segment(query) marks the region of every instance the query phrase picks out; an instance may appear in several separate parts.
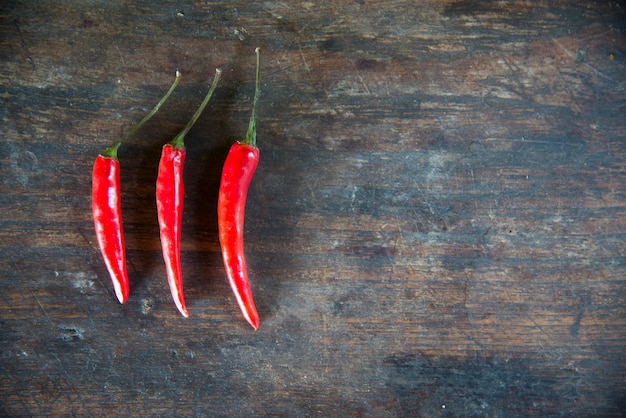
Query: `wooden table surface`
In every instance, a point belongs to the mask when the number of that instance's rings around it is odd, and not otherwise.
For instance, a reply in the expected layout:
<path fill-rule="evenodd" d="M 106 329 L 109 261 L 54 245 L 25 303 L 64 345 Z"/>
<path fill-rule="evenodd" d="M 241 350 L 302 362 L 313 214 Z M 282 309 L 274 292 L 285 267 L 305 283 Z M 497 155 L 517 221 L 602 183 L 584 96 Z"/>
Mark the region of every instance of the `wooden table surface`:
<path fill-rule="evenodd" d="M 626 411 L 626 6 L 620 1 L 385 1 L 256 2 L 238 1 L 117 2 L 76 0 L 59 2 L 8 1 L 0 5 L 0 168 L 0 415 L 393 416 L 619 416 Z M 253 291 L 262 324 L 256 333 L 243 319 L 225 277 L 217 236 L 216 203 L 221 167 L 229 146 L 245 134 L 254 87 L 254 47 L 263 51 L 258 133 L 261 161 L 250 188 L 246 217 L 246 248 Z M 95 157 L 143 116 L 169 87 L 178 68 L 182 83 L 157 116 L 120 148 L 123 211 L 132 295 L 124 305 L 118 304 L 96 242 L 91 214 L 91 170 Z M 183 127 L 205 94 L 217 66 L 224 72 L 214 98 L 187 138 L 182 264 L 189 319 L 179 316 L 169 293 L 160 248 L 154 194 L 160 148 Z"/>

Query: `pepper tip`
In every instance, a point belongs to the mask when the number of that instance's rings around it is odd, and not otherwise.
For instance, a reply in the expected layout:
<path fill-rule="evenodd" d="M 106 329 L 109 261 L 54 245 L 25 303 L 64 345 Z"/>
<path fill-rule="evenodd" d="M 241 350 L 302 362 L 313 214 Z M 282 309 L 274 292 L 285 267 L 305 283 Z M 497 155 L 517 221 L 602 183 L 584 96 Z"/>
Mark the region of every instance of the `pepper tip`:
<path fill-rule="evenodd" d="M 183 300 L 179 302 L 175 300 L 175 304 L 178 310 L 183 317 L 188 318 L 189 316 L 189 314 Z"/>
<path fill-rule="evenodd" d="M 123 304 L 127 301 L 128 295 L 120 294 L 116 294 L 118 300 L 120 304 Z"/>
<path fill-rule="evenodd" d="M 259 316 L 256 316 L 252 318 L 246 318 L 249 324 L 253 327 L 255 331 L 258 330 L 258 329 L 260 325 L 260 321 L 258 317 Z"/>

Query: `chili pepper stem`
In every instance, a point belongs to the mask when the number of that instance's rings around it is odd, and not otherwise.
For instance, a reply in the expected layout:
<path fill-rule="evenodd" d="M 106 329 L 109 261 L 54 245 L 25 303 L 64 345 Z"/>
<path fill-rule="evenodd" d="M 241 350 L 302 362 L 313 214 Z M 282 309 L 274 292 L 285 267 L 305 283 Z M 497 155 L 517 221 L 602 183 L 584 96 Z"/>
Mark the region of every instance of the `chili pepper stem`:
<path fill-rule="evenodd" d="M 134 126 L 122 137 L 109 147 L 104 150 L 101 154 L 102 156 L 117 159 L 117 152 L 121 144 L 135 133 L 149 120 L 155 115 L 165 102 L 166 102 L 177 86 L 180 80 L 181 73 L 177 69 L 175 80 L 167 92 L 146 116 Z"/>
<path fill-rule="evenodd" d="M 260 49 L 258 46 L 255 50 L 256 56 L 256 63 L 255 86 L 255 93 L 253 101 L 253 105 L 250 119 L 248 129 L 246 135 L 242 141 L 240 141 L 241 143 L 252 146 L 252 147 L 256 147 L 256 126 L 257 108 L 258 100 L 260 96 Z"/>
<path fill-rule="evenodd" d="M 182 131 L 168 143 L 177 148 L 185 149 L 184 140 L 186 135 L 196 122 L 204 110 L 211 98 L 217 86 L 219 80 L 221 76 L 221 69 L 217 68 L 213 81 L 208 92 L 203 101 L 198 108 Z"/>

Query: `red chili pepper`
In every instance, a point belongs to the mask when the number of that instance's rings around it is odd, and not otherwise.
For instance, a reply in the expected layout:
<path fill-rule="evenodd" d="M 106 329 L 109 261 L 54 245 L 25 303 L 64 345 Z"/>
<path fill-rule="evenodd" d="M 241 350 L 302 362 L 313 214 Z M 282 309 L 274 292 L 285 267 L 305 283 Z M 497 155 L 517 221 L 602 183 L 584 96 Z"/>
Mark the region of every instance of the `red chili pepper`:
<path fill-rule="evenodd" d="M 259 328 L 259 317 L 254 303 L 248 278 L 243 238 L 245 205 L 248 189 L 259 160 L 259 150 L 256 146 L 256 121 L 257 105 L 260 92 L 260 49 L 256 48 L 255 52 L 257 56 L 254 101 L 248 129 L 244 139 L 232 145 L 225 161 L 222 173 L 218 199 L 218 222 L 219 236 L 225 268 L 232 289 L 242 312 L 245 318 L 255 330 Z"/>
<path fill-rule="evenodd" d="M 208 93 L 188 124 L 175 138 L 163 147 L 162 154 L 159 165 L 156 186 L 156 200 L 162 250 L 167 272 L 168 282 L 173 299 L 179 311 L 184 317 L 188 316 L 183 294 L 182 273 L 180 259 L 180 245 L 184 196 L 183 167 L 186 154 L 184 143 L 184 138 L 201 114 L 208 103 L 216 87 L 221 75 L 221 70 L 217 69 L 213 82 Z"/>
<path fill-rule="evenodd" d="M 159 110 L 175 89 L 180 79 L 180 74 L 177 70 L 175 81 L 165 95 L 150 112 L 123 137 L 101 153 L 95 160 L 92 176 L 92 210 L 97 240 L 104 260 L 113 283 L 114 289 L 119 302 L 123 304 L 127 300 L 129 293 L 129 283 L 126 265 L 126 260 L 121 211 L 120 182 L 120 165 L 116 155 L 121 144 L 132 135 Z"/>

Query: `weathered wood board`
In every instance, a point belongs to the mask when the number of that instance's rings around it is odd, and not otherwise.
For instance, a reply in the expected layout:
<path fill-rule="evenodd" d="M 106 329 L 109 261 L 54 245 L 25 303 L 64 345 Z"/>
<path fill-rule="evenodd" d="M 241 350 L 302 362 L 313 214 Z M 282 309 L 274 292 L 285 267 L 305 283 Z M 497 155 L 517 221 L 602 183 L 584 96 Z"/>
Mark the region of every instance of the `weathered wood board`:
<path fill-rule="evenodd" d="M 0 4 L 0 208 L 0 415 L 397 416 L 621 416 L 626 409 L 626 8 L 623 2 L 551 1 L 246 2 L 242 1 L 116 2 L 75 0 L 58 3 L 15 1 Z M 244 136 L 253 95 L 254 47 L 263 51 L 262 88 L 258 125 L 261 161 L 249 193 L 246 218 L 246 254 L 262 327 L 254 332 L 242 318 L 224 275 L 217 236 L 216 205 L 220 171 L 229 145 Z M 168 88 L 178 68 L 183 76 L 180 86 L 155 118 L 121 148 L 124 223 L 132 293 L 126 305 L 118 305 L 96 243 L 91 216 L 91 169 L 95 156 L 138 121 Z M 168 290 L 160 248 L 154 198 L 156 171 L 161 147 L 183 127 L 203 97 L 216 67 L 223 69 L 223 78 L 209 107 L 187 137 L 186 188 L 182 260 L 189 319 L 179 316 Z"/>

